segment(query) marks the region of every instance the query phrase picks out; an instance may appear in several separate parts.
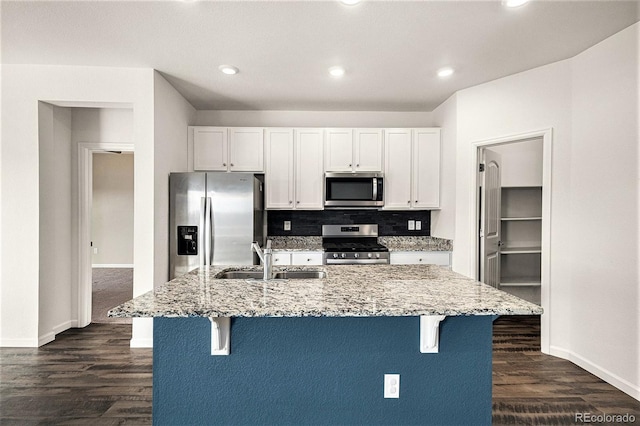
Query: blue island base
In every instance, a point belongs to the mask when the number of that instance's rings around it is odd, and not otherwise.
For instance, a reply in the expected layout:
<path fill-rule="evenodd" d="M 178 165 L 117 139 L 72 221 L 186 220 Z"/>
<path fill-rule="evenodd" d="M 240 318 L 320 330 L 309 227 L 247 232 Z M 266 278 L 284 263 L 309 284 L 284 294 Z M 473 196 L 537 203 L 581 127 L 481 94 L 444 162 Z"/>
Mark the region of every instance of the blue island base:
<path fill-rule="evenodd" d="M 227 356 L 210 356 L 211 322 L 206 318 L 154 318 L 153 383 L 153 424 L 158 425 L 288 425 L 336 425 L 340 424 L 383 425 L 472 425 L 491 425 L 492 371 L 492 316 L 463 316 L 446 318 L 440 325 L 440 348 L 437 354 L 424 354 L 419 351 L 419 317 L 373 317 L 233 318 L 231 324 L 231 353 Z M 400 399 L 383 399 L 383 374 L 400 374 Z"/>

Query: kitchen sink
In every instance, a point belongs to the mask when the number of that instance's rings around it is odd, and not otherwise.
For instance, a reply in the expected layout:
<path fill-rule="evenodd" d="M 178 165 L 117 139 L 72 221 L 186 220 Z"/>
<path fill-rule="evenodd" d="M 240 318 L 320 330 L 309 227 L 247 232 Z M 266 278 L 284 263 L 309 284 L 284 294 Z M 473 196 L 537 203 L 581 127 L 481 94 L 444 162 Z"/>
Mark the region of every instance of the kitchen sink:
<path fill-rule="evenodd" d="M 263 271 L 251 271 L 239 270 L 233 271 L 224 271 L 216 275 L 215 278 L 220 279 L 263 279 Z"/>
<path fill-rule="evenodd" d="M 274 274 L 274 278 L 279 279 L 322 279 L 327 277 L 326 272 L 322 271 L 307 271 L 301 270 L 303 271 L 288 271 L 278 272 Z"/>
<path fill-rule="evenodd" d="M 274 273 L 272 279 L 282 280 L 289 279 L 319 279 L 326 278 L 326 272 L 322 271 L 302 270 L 296 271 L 283 271 Z M 263 271 L 232 270 L 224 271 L 215 276 L 216 279 L 254 279 L 261 280 L 263 277 Z"/>

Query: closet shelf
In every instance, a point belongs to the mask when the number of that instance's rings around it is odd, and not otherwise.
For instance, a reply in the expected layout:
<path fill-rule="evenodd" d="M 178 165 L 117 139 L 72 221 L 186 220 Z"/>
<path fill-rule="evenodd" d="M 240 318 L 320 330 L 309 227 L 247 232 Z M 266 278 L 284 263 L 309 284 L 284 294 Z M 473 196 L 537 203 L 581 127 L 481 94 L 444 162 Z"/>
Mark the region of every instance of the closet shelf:
<path fill-rule="evenodd" d="M 532 216 L 530 217 L 503 217 L 502 216 L 501 221 L 531 221 L 542 220 L 542 217 L 536 216 Z"/>
<path fill-rule="evenodd" d="M 501 249 L 501 253 L 506 255 L 511 254 L 541 254 L 541 246 L 518 247 L 514 247 L 504 246 Z"/>

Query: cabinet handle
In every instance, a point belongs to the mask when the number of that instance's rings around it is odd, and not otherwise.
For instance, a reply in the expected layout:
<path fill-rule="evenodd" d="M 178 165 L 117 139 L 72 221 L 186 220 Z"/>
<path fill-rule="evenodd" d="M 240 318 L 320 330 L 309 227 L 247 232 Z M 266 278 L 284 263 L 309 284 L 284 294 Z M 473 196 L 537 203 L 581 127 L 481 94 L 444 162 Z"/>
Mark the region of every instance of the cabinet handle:
<path fill-rule="evenodd" d="M 292 204 L 293 203 L 291 199 L 289 202 L 289 204 Z"/>
<path fill-rule="evenodd" d="M 308 257 L 307 262 L 310 262 L 312 260 L 309 258 Z"/>
<path fill-rule="evenodd" d="M 415 203 L 418 203 L 418 200 L 415 200 Z"/>
<path fill-rule="evenodd" d="M 424 260 L 421 258 L 420 257 L 419 262 L 422 262 Z"/>
<path fill-rule="evenodd" d="M 406 203 L 410 204 L 412 202 L 410 200 Z"/>
<path fill-rule="evenodd" d="M 359 164 L 356 164 L 356 167 L 359 167 Z"/>
<path fill-rule="evenodd" d="M 230 166 L 232 167 L 235 165 L 232 163 L 230 163 Z"/>
<path fill-rule="evenodd" d="M 222 163 L 222 165 L 226 167 L 226 163 Z"/>
<path fill-rule="evenodd" d="M 301 201 L 296 201 L 296 204 L 299 204 L 300 202 Z"/>
<path fill-rule="evenodd" d="M 348 167 L 352 167 L 352 164 L 349 164 Z"/>

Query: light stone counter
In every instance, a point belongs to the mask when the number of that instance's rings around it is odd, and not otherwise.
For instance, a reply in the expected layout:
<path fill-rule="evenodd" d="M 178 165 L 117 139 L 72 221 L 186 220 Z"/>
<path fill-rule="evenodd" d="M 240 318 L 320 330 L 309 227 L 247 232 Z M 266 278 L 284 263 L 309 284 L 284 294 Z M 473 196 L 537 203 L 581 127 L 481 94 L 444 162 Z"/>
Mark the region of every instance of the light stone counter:
<path fill-rule="evenodd" d="M 452 240 L 435 237 L 421 236 L 385 236 L 377 238 L 379 242 L 387 247 L 391 251 L 453 251 L 453 244 Z"/>
<path fill-rule="evenodd" d="M 322 242 L 322 236 L 271 236 L 267 238 L 272 241 L 272 249 L 275 251 L 323 251 Z"/>
<path fill-rule="evenodd" d="M 439 266 L 429 265 L 341 265 L 317 267 L 274 267 L 274 271 L 293 270 L 323 270 L 328 274 L 326 279 L 293 279 L 286 281 L 247 281 L 215 278 L 217 274 L 229 269 L 260 270 L 260 266 L 215 266 L 197 270 L 168 282 L 155 291 L 144 294 L 111 310 L 108 316 L 121 317 L 276 317 L 356 317 L 446 315 L 518 315 L 541 314 L 543 308 Z"/>

